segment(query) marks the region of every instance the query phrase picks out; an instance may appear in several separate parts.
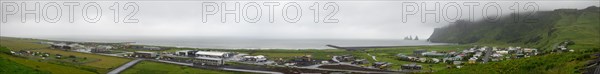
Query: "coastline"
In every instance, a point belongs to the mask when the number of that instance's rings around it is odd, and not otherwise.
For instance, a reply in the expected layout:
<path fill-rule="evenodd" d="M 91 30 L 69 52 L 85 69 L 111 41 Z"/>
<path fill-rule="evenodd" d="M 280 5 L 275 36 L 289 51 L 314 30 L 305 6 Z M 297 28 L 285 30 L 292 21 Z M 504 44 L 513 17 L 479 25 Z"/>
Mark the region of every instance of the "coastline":
<path fill-rule="evenodd" d="M 209 43 L 212 41 L 206 41 L 198 43 L 193 43 L 193 41 L 176 41 L 178 40 L 170 41 L 165 41 L 171 39 L 164 39 L 155 41 L 125 40 L 120 41 L 115 39 L 111 40 L 110 39 L 104 40 L 78 39 L 68 39 L 46 38 L 36 38 L 18 37 L 4 36 L 0 36 L 1 37 L 17 38 L 28 39 L 32 39 L 46 41 L 72 42 L 81 43 L 104 43 L 111 44 L 126 43 L 130 45 L 150 46 L 154 46 L 172 48 L 181 48 L 204 49 L 212 49 L 235 50 L 274 50 L 272 49 L 281 50 L 315 50 L 336 49 L 334 48 L 328 47 L 325 45 L 337 45 L 342 47 L 359 48 L 388 48 L 392 47 L 415 46 L 423 46 L 446 45 L 458 45 L 451 43 L 436 43 L 423 40 L 380 40 L 358 39 L 354 41 L 343 39 L 342 40 L 320 39 L 304 39 L 290 40 L 290 42 L 280 41 L 275 41 L 260 43 L 260 39 L 254 40 L 247 40 L 233 39 L 233 41 L 229 40 L 220 40 L 223 42 L 217 42 Z M 369 42 L 363 43 L 359 42 L 372 41 L 372 43 L 380 41 L 384 41 L 384 44 L 369 44 Z M 240 40 L 241 43 L 236 43 L 235 40 Z M 261 39 L 264 40 L 278 40 L 276 39 Z M 156 41 L 164 41 L 163 43 Z M 351 43 L 343 43 L 345 42 L 353 42 Z M 297 42 L 299 41 L 305 41 L 303 42 Z"/>

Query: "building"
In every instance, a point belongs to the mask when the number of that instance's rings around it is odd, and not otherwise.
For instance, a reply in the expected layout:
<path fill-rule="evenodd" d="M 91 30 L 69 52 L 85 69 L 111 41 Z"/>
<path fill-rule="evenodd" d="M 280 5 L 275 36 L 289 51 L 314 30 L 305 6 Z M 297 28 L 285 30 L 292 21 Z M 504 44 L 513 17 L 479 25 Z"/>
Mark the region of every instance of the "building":
<path fill-rule="evenodd" d="M 392 63 L 386 62 L 374 62 L 372 65 L 373 67 L 381 69 L 384 69 L 390 66 Z"/>
<path fill-rule="evenodd" d="M 195 53 L 199 51 L 193 50 L 181 50 L 176 52 L 175 51 L 175 55 L 182 56 L 195 56 Z"/>
<path fill-rule="evenodd" d="M 439 53 L 435 51 L 430 51 L 432 52 L 427 52 L 421 53 L 422 56 L 435 57 L 442 57 L 447 55 L 443 53 Z"/>
<path fill-rule="evenodd" d="M 401 67 L 402 70 L 421 70 L 422 68 L 422 66 L 420 65 L 418 65 L 414 63 L 412 64 L 403 64 Z"/>
<path fill-rule="evenodd" d="M 58 49 L 71 49 L 71 47 L 70 47 L 65 43 L 58 43 L 54 44 L 51 44 L 51 48 Z"/>
<path fill-rule="evenodd" d="M 426 52 L 426 50 L 420 49 L 418 50 L 413 51 L 413 55 L 422 55 L 422 53 Z"/>
<path fill-rule="evenodd" d="M 157 53 L 156 52 L 152 52 L 140 51 L 135 51 L 133 55 L 134 57 L 143 58 L 153 58 L 157 56 Z"/>
<path fill-rule="evenodd" d="M 204 51 L 197 51 L 195 54 L 195 56 L 200 57 L 206 57 L 221 58 L 229 58 L 233 56 L 234 55 L 236 54 L 229 52 L 220 52 Z"/>
<path fill-rule="evenodd" d="M 500 51 L 496 51 L 496 53 L 501 54 L 509 54 L 509 52 L 507 51 L 502 50 Z"/>
<path fill-rule="evenodd" d="M 257 55 L 259 56 L 245 56 L 241 59 L 244 61 L 261 62 L 266 62 L 267 60 L 267 58 L 266 57 L 262 55 Z"/>
<path fill-rule="evenodd" d="M 193 65 L 198 66 L 204 66 L 208 65 L 213 66 L 217 66 L 224 65 L 224 59 L 222 58 L 206 57 L 195 57 L 195 59 L 193 61 Z"/>
<path fill-rule="evenodd" d="M 440 61 L 440 59 L 434 58 L 430 59 L 433 60 L 430 62 L 435 63 L 439 63 Z"/>
<path fill-rule="evenodd" d="M 228 52 L 218 52 L 202 51 L 197 51 L 195 54 L 196 57 L 195 58 L 193 62 L 194 62 L 194 65 L 202 66 L 204 65 L 208 65 L 217 66 L 224 65 L 223 59 L 224 60 L 225 58 L 229 58 L 236 54 Z"/>
<path fill-rule="evenodd" d="M 83 45 L 81 45 L 77 43 L 73 43 L 66 46 L 70 47 L 70 49 L 85 49 L 85 46 Z"/>
<path fill-rule="evenodd" d="M 159 47 L 149 46 L 143 46 L 142 49 L 147 50 L 163 50 Z"/>
<path fill-rule="evenodd" d="M 477 57 L 471 57 L 468 61 L 469 64 L 475 64 L 478 59 Z"/>
<path fill-rule="evenodd" d="M 369 63 L 369 61 L 365 59 L 355 59 L 355 60 L 350 63 L 353 64 L 364 64 Z"/>
<path fill-rule="evenodd" d="M 103 53 L 108 52 L 112 49 L 114 48 L 112 46 L 100 45 L 96 47 L 91 49 L 91 52 L 94 53 Z"/>

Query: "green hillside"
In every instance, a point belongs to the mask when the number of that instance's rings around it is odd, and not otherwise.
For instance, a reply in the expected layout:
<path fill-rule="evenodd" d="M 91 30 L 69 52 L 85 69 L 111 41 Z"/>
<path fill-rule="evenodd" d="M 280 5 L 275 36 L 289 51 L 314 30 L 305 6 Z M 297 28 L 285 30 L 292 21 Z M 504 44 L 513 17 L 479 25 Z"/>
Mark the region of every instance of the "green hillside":
<path fill-rule="evenodd" d="M 29 67 L 26 66 L 15 62 L 10 60 L 6 58 L 0 57 L 0 74 L 50 74 L 50 72 L 42 71 Z M 0 47 L 0 54 L 10 54 L 10 52 L 7 48 L 3 47 Z"/>
<path fill-rule="evenodd" d="M 595 48 L 600 48 L 600 29 L 599 8 L 594 6 L 595 7 L 589 7 L 581 10 L 571 9 L 560 9 L 552 11 L 543 11 L 535 13 L 531 18 L 521 17 L 516 21 L 513 16 L 505 16 L 501 19 L 495 22 L 483 21 L 470 22 L 468 21 L 458 21 L 448 26 L 436 29 L 428 41 L 435 42 L 470 44 L 482 44 L 501 45 L 522 46 L 533 47 L 543 49 L 552 49 L 557 43 L 569 40 L 573 40 L 576 44 L 572 47 L 576 49 Z M 520 16 L 526 16 L 525 13 L 520 13 Z"/>
<path fill-rule="evenodd" d="M 460 21 L 446 27 L 436 29 L 436 30 L 429 40 L 433 42 L 444 42 L 481 45 L 512 46 L 518 46 L 538 48 L 544 50 L 546 54 L 538 56 L 534 56 L 527 58 L 482 64 L 474 65 L 468 65 L 463 68 L 457 69 L 446 69 L 435 73 L 448 74 L 479 74 L 483 73 L 488 74 L 570 74 L 583 73 L 585 64 L 597 57 L 591 55 L 600 53 L 600 19 L 599 8 L 594 6 L 579 10 L 573 9 L 560 9 L 552 11 L 545 11 L 536 13 L 537 20 L 517 20 L 520 21 L 530 21 L 528 22 L 515 23 L 514 19 L 504 18 L 494 23 L 482 21 L 474 22 Z M 576 44 L 568 46 L 570 50 L 574 48 L 575 52 L 558 53 L 550 53 L 549 50 L 553 49 L 557 44 L 568 40 L 572 41 Z"/>

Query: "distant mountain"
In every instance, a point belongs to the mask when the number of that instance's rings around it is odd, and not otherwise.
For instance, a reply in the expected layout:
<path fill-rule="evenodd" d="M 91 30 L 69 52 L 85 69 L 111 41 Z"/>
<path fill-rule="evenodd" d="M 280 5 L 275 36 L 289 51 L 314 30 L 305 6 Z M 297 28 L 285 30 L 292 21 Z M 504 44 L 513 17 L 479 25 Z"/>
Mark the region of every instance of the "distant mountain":
<path fill-rule="evenodd" d="M 500 19 L 494 22 L 484 21 L 478 21 L 472 22 L 461 20 L 455 22 L 447 26 L 440 28 L 436 28 L 428 40 L 432 42 L 457 43 L 462 44 L 474 43 L 483 44 L 492 44 L 530 46 L 541 48 L 547 48 L 559 42 L 567 40 L 573 40 L 577 44 L 583 46 L 592 46 L 599 47 L 600 39 L 600 28 L 598 7 L 593 6 L 582 10 L 572 9 L 559 9 L 552 11 L 541 11 L 534 13 L 536 14 L 528 18 L 528 13 L 511 14 L 510 16 L 504 16 Z M 516 20 L 514 15 L 522 16 L 517 18 Z"/>

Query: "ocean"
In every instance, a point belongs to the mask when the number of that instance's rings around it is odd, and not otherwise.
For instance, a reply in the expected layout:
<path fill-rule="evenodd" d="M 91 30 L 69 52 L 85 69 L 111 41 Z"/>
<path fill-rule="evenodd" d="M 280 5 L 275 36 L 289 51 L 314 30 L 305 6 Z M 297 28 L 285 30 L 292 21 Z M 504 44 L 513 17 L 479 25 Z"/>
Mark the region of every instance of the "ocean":
<path fill-rule="evenodd" d="M 55 40 L 65 41 L 88 42 L 135 42 L 132 44 L 143 45 L 168 46 L 175 47 L 201 48 L 229 49 L 333 49 L 325 45 L 334 45 L 344 47 L 360 47 L 383 46 L 407 46 L 430 45 L 446 45 L 449 43 L 434 43 L 422 40 L 412 40 L 390 39 L 263 39 L 241 38 L 44 38 L 42 39 Z"/>

